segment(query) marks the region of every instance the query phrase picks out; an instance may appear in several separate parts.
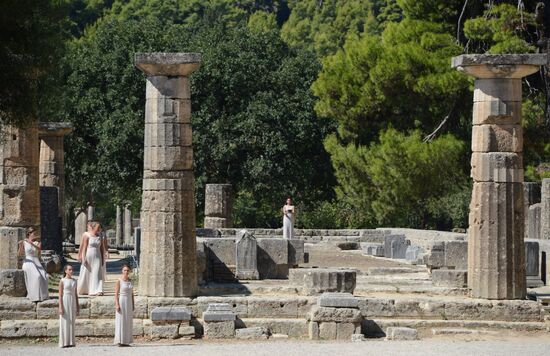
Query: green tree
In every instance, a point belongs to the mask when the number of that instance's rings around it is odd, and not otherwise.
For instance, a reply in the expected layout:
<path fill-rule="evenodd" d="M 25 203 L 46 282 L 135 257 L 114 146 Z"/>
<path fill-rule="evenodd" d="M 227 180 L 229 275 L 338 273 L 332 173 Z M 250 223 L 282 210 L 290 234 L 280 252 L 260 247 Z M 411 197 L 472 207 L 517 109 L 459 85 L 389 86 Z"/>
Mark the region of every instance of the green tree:
<path fill-rule="evenodd" d="M 63 1 L 43 0 L 7 0 L 3 2 L 0 16 L 0 125 L 11 123 L 23 125 L 40 117 L 40 108 L 51 88 L 46 86 L 46 78 L 54 71 L 56 63 L 63 52 L 66 35 L 67 15 L 67 8 Z"/>
<path fill-rule="evenodd" d="M 452 209 L 451 202 L 435 211 L 433 201 L 443 202 L 440 197 L 458 193 L 467 180 L 462 161 L 465 149 L 464 143 L 451 135 L 444 135 L 430 142 L 423 142 L 421 133 L 417 130 L 407 135 L 392 128 L 380 133 L 380 143 L 372 143 L 369 147 L 350 144 L 345 146 L 339 145 L 334 135 L 328 137 L 326 146 L 331 155 L 338 182 L 336 189 L 337 197 L 342 204 L 352 207 L 356 216 L 351 225 L 358 227 L 370 226 L 401 226 L 441 228 L 449 228 L 437 223 L 442 221 L 453 224 L 453 218 L 459 214 L 452 215 L 447 211 Z"/>

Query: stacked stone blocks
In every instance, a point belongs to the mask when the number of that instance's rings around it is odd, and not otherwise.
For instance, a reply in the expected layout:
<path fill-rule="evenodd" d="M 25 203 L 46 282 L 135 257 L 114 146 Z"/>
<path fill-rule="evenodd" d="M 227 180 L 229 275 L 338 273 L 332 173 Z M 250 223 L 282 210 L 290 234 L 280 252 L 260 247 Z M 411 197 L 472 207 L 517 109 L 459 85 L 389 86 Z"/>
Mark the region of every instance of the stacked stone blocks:
<path fill-rule="evenodd" d="M 361 324 L 363 317 L 359 309 L 358 302 L 356 298 L 350 293 L 324 293 L 318 300 L 318 305 L 313 307 L 308 317 L 309 325 L 309 335 L 310 339 L 315 340 L 321 339 L 326 340 L 351 340 L 353 334 L 361 334 Z"/>
<path fill-rule="evenodd" d="M 141 266 L 139 294 L 151 296 L 194 296 L 197 292 L 194 189 L 190 89 L 188 76 L 199 68 L 201 59 L 200 54 L 188 53 L 138 53 L 135 57 L 135 65 L 147 75 L 144 153 L 144 170 L 141 215 Z"/>

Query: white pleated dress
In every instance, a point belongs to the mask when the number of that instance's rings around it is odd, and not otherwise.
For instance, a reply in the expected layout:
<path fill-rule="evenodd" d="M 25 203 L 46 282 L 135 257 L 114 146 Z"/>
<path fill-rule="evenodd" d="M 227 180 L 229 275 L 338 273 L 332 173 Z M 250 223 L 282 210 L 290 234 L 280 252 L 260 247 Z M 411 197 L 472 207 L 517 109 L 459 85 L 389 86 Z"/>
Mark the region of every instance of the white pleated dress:
<path fill-rule="evenodd" d="M 104 273 L 101 261 L 101 239 L 100 237 L 88 234 L 88 245 L 86 253 L 85 260 L 88 264 L 88 268 L 82 263 L 78 280 L 78 295 L 96 295 L 103 292 L 103 287 Z"/>
<path fill-rule="evenodd" d="M 71 278 L 66 278 L 62 278 L 63 286 L 63 296 L 62 298 L 64 314 L 59 316 L 59 347 L 73 346 L 76 344 L 75 337 L 75 324 L 77 312 L 76 298 L 77 288 L 77 281 Z"/>
<path fill-rule="evenodd" d="M 283 215 L 283 238 L 288 239 L 293 239 L 294 237 L 293 224 L 293 207 L 291 208 L 286 208 L 289 207 L 285 205 L 284 209 L 286 209 L 286 214 Z"/>
<path fill-rule="evenodd" d="M 133 341 L 133 301 L 132 297 L 133 293 L 133 287 L 130 281 L 119 280 L 120 285 L 119 294 L 119 298 L 120 312 L 116 311 L 115 322 L 115 331 L 114 344 L 130 345 Z"/>
<path fill-rule="evenodd" d="M 28 240 L 23 240 L 24 245 L 25 257 L 22 268 L 24 272 L 27 292 L 27 298 L 35 302 L 42 301 L 49 298 L 48 289 L 48 276 L 39 259 L 37 256 L 37 251 Z"/>

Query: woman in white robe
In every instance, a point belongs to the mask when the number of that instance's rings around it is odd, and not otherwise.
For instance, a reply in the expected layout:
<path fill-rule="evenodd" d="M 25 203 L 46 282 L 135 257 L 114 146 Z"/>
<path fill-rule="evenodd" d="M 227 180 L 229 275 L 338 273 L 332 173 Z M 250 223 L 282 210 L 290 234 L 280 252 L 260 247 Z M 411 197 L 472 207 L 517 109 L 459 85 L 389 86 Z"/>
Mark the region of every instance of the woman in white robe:
<path fill-rule="evenodd" d="M 38 240 L 35 229 L 31 227 L 27 229 L 26 239 L 19 242 L 19 249 L 18 254 L 25 257 L 22 268 L 24 272 L 27 292 L 27 298 L 34 302 L 37 302 L 45 300 L 49 298 L 48 287 L 48 276 L 40 261 L 39 256 L 41 249 L 41 244 Z"/>
<path fill-rule="evenodd" d="M 287 198 L 286 203 L 282 208 L 283 216 L 283 238 L 288 239 L 294 239 L 294 232 L 293 228 L 295 219 L 295 208 L 292 202 L 291 198 Z"/>
<path fill-rule="evenodd" d="M 88 231 L 82 235 L 82 242 L 78 258 L 82 263 L 78 280 L 78 294 L 83 295 L 103 295 L 103 287 L 104 273 L 103 269 L 104 253 L 102 241 L 98 234 L 101 225 L 95 221 L 90 221 L 88 224 Z"/>
<path fill-rule="evenodd" d="M 114 343 L 120 346 L 129 346 L 133 341 L 133 325 L 134 303 L 133 287 L 129 278 L 130 270 L 129 265 L 124 265 L 122 269 L 122 275 L 120 279 L 118 279 L 115 285 L 115 305 L 116 309 L 115 324 L 115 332 Z"/>
<path fill-rule="evenodd" d="M 73 272 L 73 267 L 70 265 L 66 265 L 64 276 L 60 281 L 59 286 L 59 347 L 74 347 L 76 343 L 75 334 L 75 325 L 76 317 L 79 313 L 79 306 L 77 288 L 77 281 L 72 278 Z"/>

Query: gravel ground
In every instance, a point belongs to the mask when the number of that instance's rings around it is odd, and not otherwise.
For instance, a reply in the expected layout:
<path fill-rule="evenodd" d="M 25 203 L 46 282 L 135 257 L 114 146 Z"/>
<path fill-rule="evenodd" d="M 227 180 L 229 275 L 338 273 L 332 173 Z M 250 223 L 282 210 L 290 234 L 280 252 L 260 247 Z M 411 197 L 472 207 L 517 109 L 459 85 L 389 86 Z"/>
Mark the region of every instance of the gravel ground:
<path fill-rule="evenodd" d="M 142 356 L 199 355 L 233 355 L 244 356 L 279 355 L 283 356 L 328 355 L 332 356 L 349 355 L 441 355 L 449 356 L 456 355 L 464 356 L 477 355 L 547 355 L 550 348 L 550 335 L 536 338 L 509 338 L 497 340 L 476 341 L 441 339 L 430 339 L 418 341 L 385 341 L 381 340 L 360 342 L 323 342 L 278 340 L 258 342 L 237 342 L 173 341 L 169 343 L 139 343 L 131 347 L 120 348 L 109 345 L 107 340 L 95 343 L 81 344 L 75 348 L 61 349 L 52 344 L 39 344 L 31 346 L 12 344 L 0 344 L 0 354 L 4 356 L 20 355 L 25 356 L 39 356 L 72 354 L 81 356 L 114 355 L 120 356 L 129 355 Z"/>

